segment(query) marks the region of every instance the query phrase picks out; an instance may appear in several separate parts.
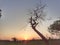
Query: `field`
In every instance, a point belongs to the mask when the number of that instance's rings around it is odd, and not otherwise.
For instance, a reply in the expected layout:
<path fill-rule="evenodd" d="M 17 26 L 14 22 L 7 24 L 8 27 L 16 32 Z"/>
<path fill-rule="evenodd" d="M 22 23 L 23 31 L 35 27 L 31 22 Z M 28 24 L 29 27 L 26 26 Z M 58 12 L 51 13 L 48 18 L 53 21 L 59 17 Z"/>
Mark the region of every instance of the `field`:
<path fill-rule="evenodd" d="M 27 40 L 29 41 L 15 41 L 17 42 L 11 41 L 0 41 L 0 45 L 46 45 L 44 41 L 40 40 L 30 40 L 32 41 Z M 49 40 L 49 45 L 60 45 L 60 40 Z"/>

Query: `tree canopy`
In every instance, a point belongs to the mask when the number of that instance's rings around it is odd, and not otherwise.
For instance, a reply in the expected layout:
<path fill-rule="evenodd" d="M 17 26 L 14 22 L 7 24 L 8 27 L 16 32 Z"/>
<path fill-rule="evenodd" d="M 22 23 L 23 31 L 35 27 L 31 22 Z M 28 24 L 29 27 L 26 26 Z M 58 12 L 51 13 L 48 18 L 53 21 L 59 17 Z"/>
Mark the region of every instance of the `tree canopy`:
<path fill-rule="evenodd" d="M 55 22 L 54 20 L 54 23 L 50 25 L 48 29 L 49 29 L 49 32 L 53 34 L 58 33 L 60 32 L 60 20 L 56 20 Z"/>

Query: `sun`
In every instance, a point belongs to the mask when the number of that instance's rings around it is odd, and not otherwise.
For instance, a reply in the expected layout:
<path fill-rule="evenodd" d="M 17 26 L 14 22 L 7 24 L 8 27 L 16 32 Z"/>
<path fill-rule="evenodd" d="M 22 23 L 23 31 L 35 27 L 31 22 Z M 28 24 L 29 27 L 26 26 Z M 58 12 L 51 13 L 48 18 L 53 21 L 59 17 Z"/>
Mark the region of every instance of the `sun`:
<path fill-rule="evenodd" d="M 19 40 L 32 40 L 33 36 L 28 32 L 23 32 L 25 33 L 21 33 L 17 36 Z"/>
<path fill-rule="evenodd" d="M 26 36 L 23 38 L 26 40 L 30 39 Z"/>
<path fill-rule="evenodd" d="M 27 34 L 23 36 L 24 40 L 31 40 L 31 39 L 30 35 L 27 35 Z"/>

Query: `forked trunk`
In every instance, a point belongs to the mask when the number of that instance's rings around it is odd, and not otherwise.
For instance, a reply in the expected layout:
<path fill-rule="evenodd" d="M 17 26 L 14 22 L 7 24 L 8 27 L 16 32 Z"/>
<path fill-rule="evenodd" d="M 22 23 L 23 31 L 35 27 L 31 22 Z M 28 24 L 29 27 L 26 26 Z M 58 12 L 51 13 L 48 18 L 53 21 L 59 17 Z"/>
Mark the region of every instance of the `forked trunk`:
<path fill-rule="evenodd" d="M 35 21 L 37 20 L 35 20 L 31 17 L 30 19 L 30 23 L 32 28 L 42 39 L 46 44 L 47 45 L 49 45 L 48 41 L 49 40 L 45 38 L 36 28 L 36 27 L 38 24 L 39 23 Z"/>

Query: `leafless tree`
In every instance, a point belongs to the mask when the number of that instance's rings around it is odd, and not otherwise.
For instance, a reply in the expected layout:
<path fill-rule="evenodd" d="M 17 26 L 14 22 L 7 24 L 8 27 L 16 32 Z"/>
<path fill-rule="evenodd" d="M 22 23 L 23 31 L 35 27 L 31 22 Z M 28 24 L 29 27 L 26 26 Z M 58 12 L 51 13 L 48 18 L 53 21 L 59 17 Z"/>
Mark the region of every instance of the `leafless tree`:
<path fill-rule="evenodd" d="M 44 9 L 46 5 L 42 5 L 42 4 L 38 6 L 37 5 L 36 9 L 35 9 L 30 13 L 33 14 L 30 18 L 30 23 L 32 28 L 42 39 L 43 40 L 45 41 L 46 45 L 49 45 L 48 40 L 45 36 L 44 38 L 44 35 L 37 30 L 36 28 L 39 23 L 39 19 L 41 21 L 45 19 L 44 10 Z"/>

